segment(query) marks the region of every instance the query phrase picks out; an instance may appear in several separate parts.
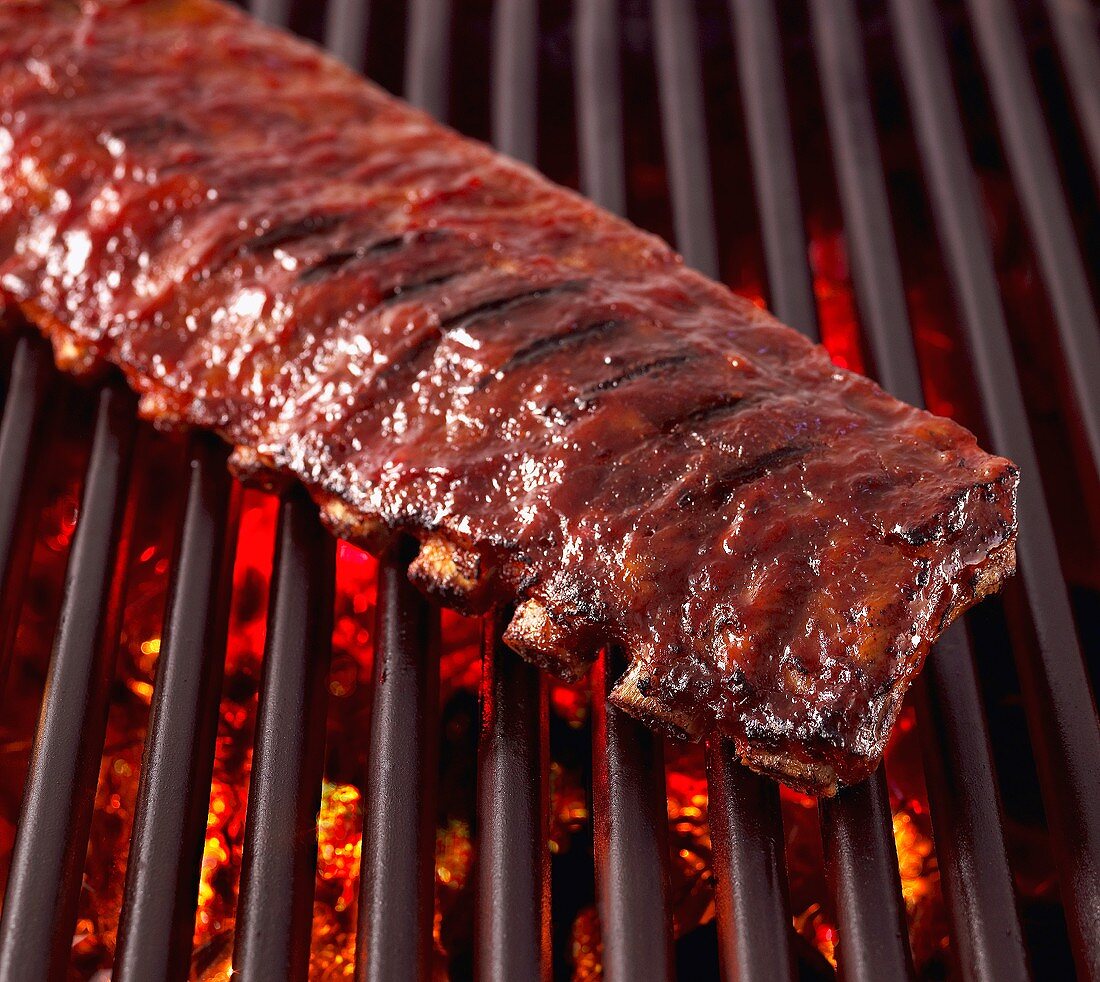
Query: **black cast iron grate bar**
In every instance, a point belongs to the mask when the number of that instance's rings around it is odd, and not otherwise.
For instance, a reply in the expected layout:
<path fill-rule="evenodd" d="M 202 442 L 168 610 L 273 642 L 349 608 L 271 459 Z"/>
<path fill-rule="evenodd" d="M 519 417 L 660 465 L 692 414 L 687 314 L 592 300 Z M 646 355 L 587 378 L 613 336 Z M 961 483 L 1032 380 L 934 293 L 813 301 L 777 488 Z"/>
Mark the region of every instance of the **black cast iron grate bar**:
<path fill-rule="evenodd" d="M 673 978 L 673 956 L 669 891 L 668 815 L 665 794 L 664 747 L 662 738 L 606 701 L 615 681 L 625 671 L 625 661 L 613 648 L 602 654 L 593 671 L 593 807 L 592 812 L 597 891 L 603 952 L 603 975 L 612 982 L 656 982 Z"/>
<path fill-rule="evenodd" d="M 1071 936 L 1081 974 L 1100 973 L 1100 829 L 1100 797 L 1096 793 L 1096 776 L 1100 771 L 1100 731 L 1056 550 L 1054 532 L 1042 488 L 1035 477 L 1020 484 L 1020 536 L 1017 549 L 1019 572 L 1009 590 L 1009 603 L 1024 596 L 1034 637 L 1015 645 L 1024 701 Z M 924 1 L 890 2 L 891 18 L 938 230 L 945 251 L 993 447 L 1012 458 L 1025 476 L 1040 474 L 1014 363 L 987 235 L 950 79 L 941 29 Z"/>
<path fill-rule="evenodd" d="M 703 96 L 703 79 L 698 48 L 699 32 L 691 4 L 678 0 L 653 0 L 653 30 L 662 131 L 671 189 L 675 243 L 688 265 L 715 279 L 720 278 L 714 219 L 715 212 L 708 159 L 708 144 Z"/>
<path fill-rule="evenodd" d="M 809 266 L 787 97 L 778 18 L 774 3 L 769 0 L 730 0 L 736 66 L 743 108 L 755 198 L 761 223 L 769 301 L 779 319 L 817 342 L 819 338 L 817 311 Z"/>
<path fill-rule="evenodd" d="M 42 409 L 50 384 L 50 355 L 48 346 L 39 338 L 24 334 L 16 342 L 0 428 L 0 594 L 0 690 L 5 682 L 30 554 L 29 541 L 36 522 L 28 519 L 36 444 L 41 438 Z"/>
<path fill-rule="evenodd" d="M 492 54 L 493 83 L 491 89 L 493 142 L 500 151 L 532 166 L 536 164 L 538 103 L 537 98 L 538 64 L 538 0 L 498 0 L 493 9 Z"/>
<path fill-rule="evenodd" d="M 364 814 L 355 974 L 358 982 L 387 982 L 393 978 L 431 979 L 433 946 L 435 832 L 439 728 L 439 613 L 408 580 L 407 569 L 419 548 L 411 538 L 400 537 L 379 561 L 371 721 L 364 800 L 370 803 Z M 445 122 L 448 108 L 451 0 L 412 0 L 409 8 L 404 97 Z"/>
<path fill-rule="evenodd" d="M 1100 39 L 1096 33 L 1099 22 L 1096 5 L 1088 0 L 1044 0 L 1069 87 L 1088 154 L 1096 189 L 1100 192 Z"/>
<path fill-rule="evenodd" d="M 836 954 L 841 976 L 847 982 L 881 982 L 912 977 L 913 971 L 906 919 L 896 874 L 897 860 L 884 767 L 880 767 L 870 779 L 840 792 L 834 799 L 823 799 L 819 806 L 826 876 L 834 903 L 839 938 Z"/>
<path fill-rule="evenodd" d="M 582 191 L 592 200 L 615 214 L 625 214 L 627 203 L 625 177 L 626 171 L 624 129 L 620 92 L 619 20 L 617 0 L 577 0 L 574 23 L 574 51 L 580 174 Z"/>
<path fill-rule="evenodd" d="M 620 656 L 612 650 L 603 653 L 593 673 L 593 824 L 597 895 L 603 946 L 603 972 L 611 982 L 671 978 L 673 966 L 663 739 L 605 701 L 608 694 L 625 667 Z M 583 190 L 605 208 L 625 208 L 626 198 L 618 50 L 619 38 L 617 11 L 613 4 L 593 0 L 578 12 L 578 132 Z"/>
<path fill-rule="evenodd" d="M 965 975 L 1004 979 L 1026 977 L 1026 963 L 1004 843 L 999 801 L 992 777 L 992 762 L 968 640 L 963 624 L 954 625 L 930 657 L 926 673 L 915 681 L 919 707 L 940 712 L 921 716 L 921 736 L 934 759 L 955 773 L 984 769 L 985 779 L 977 778 L 962 804 L 948 783 L 929 782 L 933 819 L 945 845 L 944 882 L 951 904 L 953 934 L 959 947 L 959 963 Z M 820 4 L 814 9 L 816 46 L 848 241 L 862 325 L 876 373 L 888 390 L 914 405 L 924 403 L 887 199 L 854 8 L 838 4 Z M 959 728 L 933 725 L 967 711 L 970 724 Z M 980 903 L 986 917 L 973 917 L 976 903 Z M 951 809 L 951 824 L 941 809 Z"/>
<path fill-rule="evenodd" d="M 240 890 L 234 939 L 233 969 L 245 979 L 304 980 L 308 972 L 317 848 L 317 821 L 323 773 L 328 671 L 331 647 L 335 565 L 335 544 L 304 488 L 295 484 L 283 494 L 280 503 L 248 800 Z"/>
<path fill-rule="evenodd" d="M 552 967 L 550 946 L 549 781 L 548 703 L 546 685 L 541 673 L 500 641 L 507 619 L 502 613 L 484 618 L 482 646 L 481 725 L 478 744 L 477 835 L 475 866 L 476 927 L 475 950 L 477 977 L 485 980 L 549 979 Z M 537 148 L 538 10 L 534 0 L 504 0 L 494 8 L 492 31 L 492 132 L 499 149 L 533 166 Z"/>
<path fill-rule="evenodd" d="M 451 0 L 409 0 L 408 37 L 405 71 L 404 95 L 407 100 L 439 120 L 446 120 L 448 115 L 450 64 L 450 52 L 449 37 L 452 17 Z"/>
<path fill-rule="evenodd" d="M 889 9 L 933 211 L 993 447 L 1016 462 L 1024 476 L 1019 489 L 1018 574 L 1005 595 L 1009 603 L 1026 601 L 1028 625 L 1014 651 L 1073 948 L 1083 976 L 1100 974 L 1100 860 L 1100 795 L 1096 795 L 1096 777 L 1100 772 L 1100 730 L 1060 564 L 1048 508 L 1038 477 L 1040 472 L 1012 354 L 988 236 L 951 83 L 941 29 L 925 0 L 891 0 Z"/>
<path fill-rule="evenodd" d="M 63 978 L 67 968 L 106 725 L 109 686 L 112 679 L 127 561 L 126 502 L 131 453 L 136 428 L 135 399 L 128 391 L 108 385 L 99 395 L 95 433 L 65 580 L 62 606 L 26 783 L 0 926 L 0 981 L 17 982 L 31 978 Z"/>
<path fill-rule="evenodd" d="M 913 696 L 918 715 L 926 782 L 942 885 L 951 920 L 954 958 L 962 977 L 980 982 L 1010 982 L 1030 978 L 1005 842 L 1002 816 L 985 716 L 969 636 L 964 623 L 956 623 L 941 636 L 914 685 Z"/>
<path fill-rule="evenodd" d="M 293 0 L 248 0 L 248 7 L 253 16 L 260 20 L 273 26 L 286 27 L 289 21 Z"/>
<path fill-rule="evenodd" d="M 792 977 L 794 967 L 789 935 L 792 929 L 786 894 L 786 877 L 778 786 L 749 773 L 738 763 L 733 745 L 719 740 L 708 751 L 708 773 L 718 779 L 710 787 L 719 933 L 725 974 L 732 978 Z M 717 230 L 715 224 L 697 26 L 690 6 L 674 0 L 658 0 L 653 9 L 658 83 L 662 113 L 662 130 L 668 161 L 677 244 L 688 263 L 711 277 L 719 278 Z"/>
<path fill-rule="evenodd" d="M 733 746 L 718 740 L 707 747 L 708 818 L 716 880 L 716 907 L 721 963 L 724 979 L 758 982 L 783 982 L 797 977 L 793 947 L 779 788 L 775 782 L 753 772 L 741 764 Z"/>
<path fill-rule="evenodd" d="M 500 641 L 505 618 L 486 617 L 483 624 L 481 709 L 482 719 L 478 747 L 478 820 L 475 894 L 477 905 L 476 961 L 478 978 L 506 982 L 517 979 L 550 979 L 550 878 L 548 840 L 548 703 L 541 672 Z"/>
<path fill-rule="evenodd" d="M 1036 90 L 1030 72 L 1023 37 L 1013 9 L 1003 0 L 967 0 L 967 5 L 1014 182 L 1050 301 L 1077 409 L 1077 418 L 1089 450 L 1086 471 L 1094 482 L 1100 479 L 1100 385 L 1100 321 L 1091 297 L 1084 260 L 1078 248 L 1069 209 Z"/>
<path fill-rule="evenodd" d="M 324 43 L 327 49 L 355 71 L 362 72 L 366 64 L 366 48 L 370 19 L 370 0 L 329 0 L 325 10 Z"/>
<path fill-rule="evenodd" d="M 197 434 L 191 438 L 188 466 L 188 488 L 182 525 L 175 556 L 154 687 L 150 721 L 143 754 L 113 975 L 120 982 L 140 982 L 147 979 L 184 980 L 189 975 L 201 861 L 204 848 L 227 634 L 235 545 L 232 479 L 227 471 L 225 446 L 210 434 Z"/>
<path fill-rule="evenodd" d="M 428 980 L 431 976 L 438 730 L 438 612 L 408 580 L 407 567 L 418 551 L 414 540 L 401 538 L 379 562 L 371 721 L 362 848 L 356 978 L 362 982 L 385 982 L 398 978 Z"/>

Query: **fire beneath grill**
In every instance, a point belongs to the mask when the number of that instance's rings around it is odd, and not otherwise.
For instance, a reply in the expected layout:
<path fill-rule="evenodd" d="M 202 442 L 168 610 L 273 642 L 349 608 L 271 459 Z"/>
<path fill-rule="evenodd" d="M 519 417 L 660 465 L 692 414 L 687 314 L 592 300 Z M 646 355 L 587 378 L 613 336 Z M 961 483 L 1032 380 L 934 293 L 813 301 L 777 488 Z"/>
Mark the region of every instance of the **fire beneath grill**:
<path fill-rule="evenodd" d="M 73 973 L 90 980 L 112 966 L 142 754 L 150 706 L 182 484 L 177 478 L 185 450 L 180 437 L 143 432 L 139 446 L 140 475 L 131 505 L 133 528 L 125 612 L 73 949 Z M 192 955 L 192 977 L 209 981 L 230 978 L 251 758 L 277 515 L 277 499 L 254 489 L 237 491 L 239 520 L 230 626 Z M 339 546 L 324 785 L 318 827 L 318 852 L 311 953 L 311 978 L 334 979 L 353 975 L 366 760 L 377 563 L 344 542 Z M 437 820 L 434 935 L 436 978 L 465 977 L 473 959 L 472 878 L 480 655 L 478 622 L 444 611 L 441 665 L 441 778 Z M 77 427 L 56 426 L 60 460 L 40 523 L 9 681 L 9 710 L 0 723 L 0 877 L 6 876 L 25 776 L 25 762 L 40 698 L 69 545 L 75 526 L 87 436 Z M 591 859 L 589 685 L 551 684 L 551 848 L 555 911 L 555 962 L 579 980 L 600 977 L 602 954 Z M 915 963 L 921 978 L 941 978 L 948 964 L 948 928 L 925 792 L 914 711 L 905 708 L 887 754 L 894 835 Z M 702 747 L 671 743 L 666 749 L 674 928 L 682 947 L 714 930 L 714 883 L 707 818 L 707 784 Z M 829 906 L 815 800 L 783 788 L 782 803 L 793 920 L 804 968 L 830 976 L 838 934 Z M 818 233 L 810 249 L 824 338 L 837 363 L 863 369 L 844 248 L 839 234 Z M 952 340 L 930 313 L 917 323 L 918 343 L 934 357 L 951 357 Z M 1037 896 L 1050 891 L 1049 877 L 1040 875 L 1024 886 Z M 65 417 L 80 418 L 81 394 L 73 394 Z M 937 409 L 950 411 L 953 394 L 944 389 Z M 740 291 L 759 298 L 759 289 L 749 282 Z"/>

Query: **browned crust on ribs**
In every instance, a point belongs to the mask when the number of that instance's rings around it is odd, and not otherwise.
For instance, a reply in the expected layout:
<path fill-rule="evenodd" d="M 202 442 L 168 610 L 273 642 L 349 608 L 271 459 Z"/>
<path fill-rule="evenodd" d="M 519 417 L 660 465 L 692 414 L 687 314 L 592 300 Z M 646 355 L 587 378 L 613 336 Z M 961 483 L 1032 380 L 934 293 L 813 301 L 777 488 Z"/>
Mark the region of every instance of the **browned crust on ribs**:
<path fill-rule="evenodd" d="M 467 613 L 514 607 L 504 639 L 523 656 L 566 679 L 582 675 L 605 644 L 623 650 L 629 666 L 609 697 L 619 707 L 678 736 L 729 738 L 749 765 L 810 793 L 829 794 L 874 770 L 906 689 L 936 636 L 965 609 L 998 587 L 1014 568 L 1016 468 L 983 452 L 961 426 L 901 404 L 747 302 L 686 268 L 666 245 L 385 95 L 313 49 L 211 0 L 66 3 L 44 0 L 0 8 L 0 291 L 51 339 L 59 366 L 83 374 L 111 361 L 141 395 L 140 411 L 159 425 L 212 428 L 235 447 L 231 465 L 240 478 L 272 488 L 292 477 L 306 484 L 334 533 L 379 553 L 400 533 L 422 543 L 409 575 L 424 591 Z"/>

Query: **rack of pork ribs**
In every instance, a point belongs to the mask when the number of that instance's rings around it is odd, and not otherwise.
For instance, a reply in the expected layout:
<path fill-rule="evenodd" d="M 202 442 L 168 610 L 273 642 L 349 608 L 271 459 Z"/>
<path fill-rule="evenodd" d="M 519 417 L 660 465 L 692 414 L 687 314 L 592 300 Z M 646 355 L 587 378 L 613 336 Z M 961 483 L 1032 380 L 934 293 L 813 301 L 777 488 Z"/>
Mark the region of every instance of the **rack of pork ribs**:
<path fill-rule="evenodd" d="M 210 0 L 161 0 L 128 4 L 25 3 L 0 5 L 0 283 L 6 302 L 51 338 L 58 364 L 80 373 L 113 362 L 140 394 L 142 413 L 160 424 L 210 427 L 234 445 L 237 470 L 294 476 L 308 488 L 334 532 L 375 552 L 401 534 L 422 544 L 409 574 L 424 591 L 467 613 L 514 607 L 505 642 L 563 679 L 581 676 L 604 646 L 618 647 L 628 666 L 609 698 L 626 711 L 680 735 L 731 737 L 747 765 L 814 794 L 829 794 L 874 770 L 906 689 L 940 631 L 1014 570 L 1016 468 L 982 451 L 962 426 L 899 402 L 748 302 L 690 270 L 666 244 L 378 90 L 314 48 Z"/>

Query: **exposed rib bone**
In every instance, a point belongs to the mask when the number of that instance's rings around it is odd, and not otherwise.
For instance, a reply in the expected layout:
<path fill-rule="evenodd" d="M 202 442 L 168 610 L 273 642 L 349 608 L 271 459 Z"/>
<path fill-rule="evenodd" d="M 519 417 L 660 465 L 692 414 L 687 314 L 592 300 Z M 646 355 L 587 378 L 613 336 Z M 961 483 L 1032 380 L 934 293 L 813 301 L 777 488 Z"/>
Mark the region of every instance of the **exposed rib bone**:
<path fill-rule="evenodd" d="M 483 613 L 490 604 L 489 588 L 493 578 L 492 571 L 477 552 L 467 549 L 439 536 L 434 536 L 423 540 L 419 553 L 410 565 L 408 572 L 410 580 L 422 590 L 443 602 L 466 613 Z"/>
<path fill-rule="evenodd" d="M 560 677 L 572 680 L 582 677 L 594 660 L 600 644 L 586 632 L 563 626 L 553 620 L 546 607 L 541 601 L 531 598 L 522 603 L 517 609 L 503 636 L 504 642 L 526 659 Z"/>
<path fill-rule="evenodd" d="M 651 683 L 650 674 L 643 662 L 634 661 L 617 682 L 608 697 L 609 701 L 617 707 L 652 726 L 657 726 L 674 736 L 698 739 L 703 733 L 701 722 L 694 714 L 667 705 L 650 693 Z"/>

